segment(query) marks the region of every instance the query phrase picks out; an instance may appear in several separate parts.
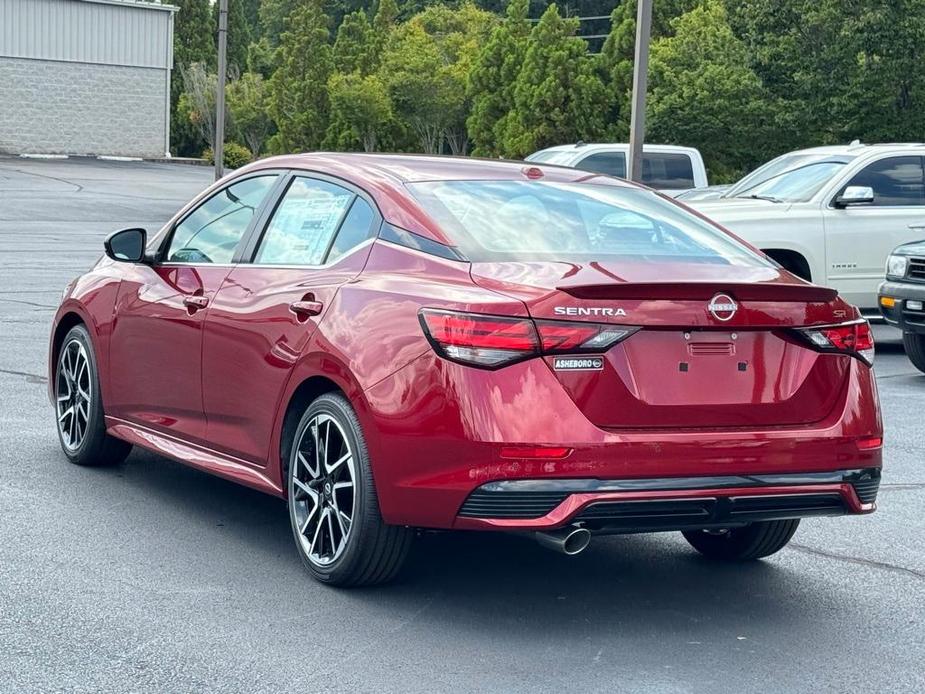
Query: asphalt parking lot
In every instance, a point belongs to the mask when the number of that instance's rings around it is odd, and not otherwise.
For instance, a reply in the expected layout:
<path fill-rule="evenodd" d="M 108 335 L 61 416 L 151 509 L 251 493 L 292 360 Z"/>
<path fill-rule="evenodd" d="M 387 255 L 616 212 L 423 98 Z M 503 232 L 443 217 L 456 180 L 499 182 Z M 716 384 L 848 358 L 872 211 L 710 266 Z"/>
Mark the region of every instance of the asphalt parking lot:
<path fill-rule="evenodd" d="M 68 465 L 60 451 L 44 386 L 49 323 L 64 286 L 98 257 L 105 234 L 123 226 L 159 227 L 179 206 L 211 181 L 211 170 L 192 166 L 80 160 L 40 161 L 0 158 L 0 692 L 315 692 L 570 691 L 593 692 L 766 692 L 924 691 L 925 674 L 925 379 L 907 362 L 894 332 L 881 328 L 876 368 L 886 427 L 885 472 L 876 515 L 805 521 L 789 547 L 769 560 L 742 567 L 719 566 L 698 558 L 679 535 L 599 538 L 579 557 L 562 557 L 516 536 L 427 535 L 418 542 L 405 579 L 389 587 L 351 591 L 329 589 L 311 581 L 295 554 L 284 503 L 136 449 L 122 467 L 100 471 Z"/>

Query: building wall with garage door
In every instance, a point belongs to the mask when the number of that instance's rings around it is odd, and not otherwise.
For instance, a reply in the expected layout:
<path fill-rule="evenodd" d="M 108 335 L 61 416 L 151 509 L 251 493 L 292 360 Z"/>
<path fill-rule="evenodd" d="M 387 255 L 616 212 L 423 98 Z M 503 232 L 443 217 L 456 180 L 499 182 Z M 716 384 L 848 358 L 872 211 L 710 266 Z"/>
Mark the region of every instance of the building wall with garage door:
<path fill-rule="evenodd" d="M 0 152 L 25 153 L 162 157 L 169 150 L 169 109 L 174 7 L 161 4 L 115 0 L 0 0 Z"/>

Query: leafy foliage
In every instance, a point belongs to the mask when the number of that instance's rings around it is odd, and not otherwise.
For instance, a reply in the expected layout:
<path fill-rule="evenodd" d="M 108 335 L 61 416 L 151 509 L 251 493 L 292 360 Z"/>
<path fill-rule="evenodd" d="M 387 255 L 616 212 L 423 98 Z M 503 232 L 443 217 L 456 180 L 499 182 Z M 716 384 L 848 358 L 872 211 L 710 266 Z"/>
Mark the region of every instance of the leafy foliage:
<path fill-rule="evenodd" d="M 624 141 L 628 133 L 637 8 L 636 0 L 573 0 L 561 10 L 548 0 L 230 0 L 229 35 L 228 135 L 253 152 L 316 149 L 400 150 L 519 157 L 546 146 L 580 140 Z M 832 142 L 920 140 L 925 129 L 925 74 L 919 68 L 925 47 L 925 0 L 654 0 L 646 140 L 700 147 L 713 177 L 726 180 L 783 151 Z M 177 0 L 172 93 L 172 149 L 179 154 L 199 153 L 212 139 L 215 78 L 214 5 L 208 0 Z M 599 32 L 600 23 L 579 25 L 573 17 L 610 14 L 610 30 L 598 56 L 590 54 L 579 30 Z"/>
<path fill-rule="evenodd" d="M 514 83 L 523 63 L 531 30 L 528 16 L 529 0 L 511 0 L 507 8 L 505 19 L 493 29 L 489 39 L 479 53 L 469 74 L 468 96 L 472 106 L 467 121 L 469 135 L 474 144 L 473 154 L 480 156 L 501 156 L 504 152 L 503 139 L 513 113 Z"/>
<path fill-rule="evenodd" d="M 348 74 L 334 73 L 327 84 L 331 107 L 331 118 L 327 136 L 324 143 L 325 148 L 350 150 L 359 147 L 368 152 L 377 150 L 384 137 L 388 135 L 392 126 L 392 103 L 386 86 L 377 75 L 363 75 L 358 70 Z"/>
<path fill-rule="evenodd" d="M 250 163 L 253 159 L 251 152 L 245 147 L 235 142 L 226 142 L 223 148 L 223 166 L 227 169 L 235 169 Z M 214 164 L 215 156 L 211 147 L 203 151 L 202 158 L 206 159 L 209 164 Z"/>
<path fill-rule="evenodd" d="M 229 114 L 234 125 L 234 131 L 254 157 L 259 156 L 274 126 L 266 110 L 267 85 L 263 77 L 258 73 L 248 72 L 226 86 L 226 101 Z"/>
<path fill-rule="evenodd" d="M 550 5 L 532 31 L 522 67 L 513 85 L 515 113 L 504 135 L 504 148 L 509 155 L 521 157 L 546 146 L 593 138 L 604 130 L 607 96 L 604 86 L 597 73 L 595 63 L 588 54 L 585 42 L 576 35 L 578 22 L 560 17 L 556 5 Z"/>
<path fill-rule="evenodd" d="M 647 113 L 649 137 L 654 141 L 679 142 L 700 148 L 712 171 L 723 179 L 734 179 L 763 161 L 769 153 L 772 131 L 766 120 L 766 109 L 769 99 L 759 78 L 747 63 L 747 54 L 744 44 L 732 34 L 721 0 L 705 0 L 702 4 L 675 20 L 672 27 L 675 35 L 657 40 L 650 50 L 650 90 Z"/>
<path fill-rule="evenodd" d="M 306 0 L 287 20 L 287 30 L 283 33 L 278 51 L 278 67 L 270 80 L 268 112 L 277 126 L 277 133 L 271 139 L 270 149 L 277 152 L 303 151 L 317 149 L 324 137 L 328 121 L 329 103 L 326 85 L 333 69 L 333 50 L 329 42 L 328 19 L 322 10 L 321 0 Z"/>

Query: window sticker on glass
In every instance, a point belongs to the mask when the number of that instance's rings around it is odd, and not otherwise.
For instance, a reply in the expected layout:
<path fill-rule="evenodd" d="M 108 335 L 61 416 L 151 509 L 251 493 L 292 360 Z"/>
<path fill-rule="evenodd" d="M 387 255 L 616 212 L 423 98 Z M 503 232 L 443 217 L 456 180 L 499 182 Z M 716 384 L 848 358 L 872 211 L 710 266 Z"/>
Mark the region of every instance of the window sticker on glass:
<path fill-rule="evenodd" d="M 294 180 L 277 209 L 268 227 L 258 253 L 257 262 L 262 264 L 317 265 L 323 263 L 325 255 L 335 232 L 353 197 L 353 193 L 338 186 L 322 181 L 302 178 Z"/>

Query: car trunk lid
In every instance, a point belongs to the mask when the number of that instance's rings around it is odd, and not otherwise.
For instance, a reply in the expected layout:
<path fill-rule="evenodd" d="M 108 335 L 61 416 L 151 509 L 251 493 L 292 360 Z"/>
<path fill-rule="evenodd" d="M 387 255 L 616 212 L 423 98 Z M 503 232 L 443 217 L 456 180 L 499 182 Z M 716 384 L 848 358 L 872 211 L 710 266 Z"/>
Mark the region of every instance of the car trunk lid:
<path fill-rule="evenodd" d="M 592 423 L 607 428 L 760 427 L 807 424 L 821 420 L 834 409 L 846 386 L 850 357 L 818 353 L 793 336 L 791 328 L 841 322 L 854 317 L 853 309 L 837 299 L 834 290 L 813 286 L 774 267 L 718 265 L 710 263 L 587 262 L 494 262 L 472 264 L 472 278 L 480 285 L 523 301 L 534 320 L 589 322 L 635 326 L 641 329 L 600 355 L 557 355 L 544 357 L 552 372 Z"/>

